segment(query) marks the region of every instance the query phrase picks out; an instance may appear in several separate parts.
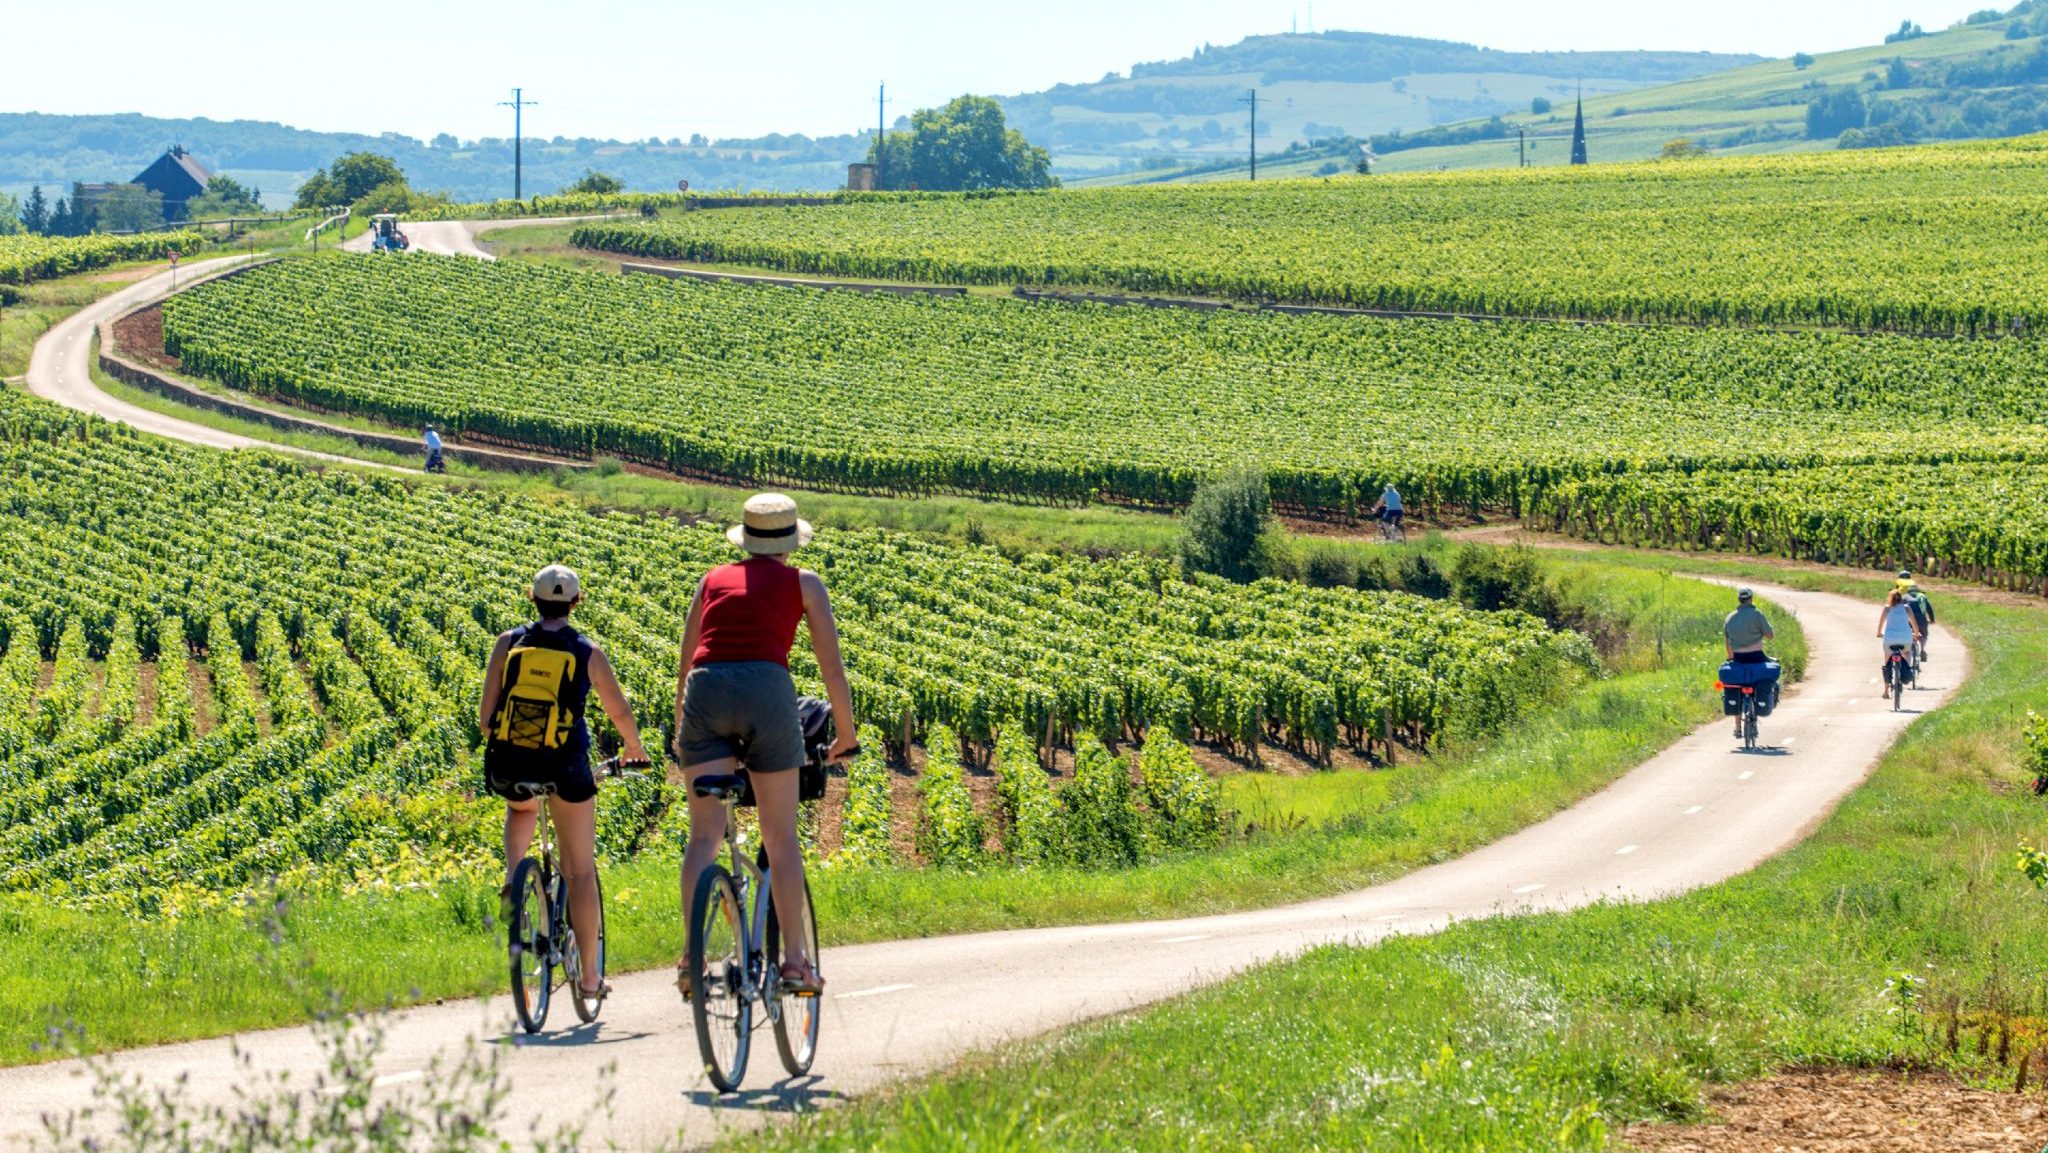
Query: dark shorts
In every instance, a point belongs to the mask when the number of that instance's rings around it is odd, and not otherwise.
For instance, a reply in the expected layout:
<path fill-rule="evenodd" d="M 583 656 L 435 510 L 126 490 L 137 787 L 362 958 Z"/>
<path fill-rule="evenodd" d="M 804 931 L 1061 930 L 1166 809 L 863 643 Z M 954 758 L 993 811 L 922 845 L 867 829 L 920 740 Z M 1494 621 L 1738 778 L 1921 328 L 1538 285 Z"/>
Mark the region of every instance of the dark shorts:
<path fill-rule="evenodd" d="M 749 772 L 769 773 L 796 770 L 807 760 L 798 714 L 796 691 L 788 669 L 772 661 L 712 663 L 693 668 L 686 684 L 679 739 L 685 769 L 726 758 L 737 758 Z"/>
<path fill-rule="evenodd" d="M 547 784 L 555 787 L 554 796 L 567 803 L 587 803 L 595 798 L 598 788 L 586 758 L 552 770 L 532 767 L 510 768 L 493 764 L 488 754 L 485 759 L 485 786 L 488 791 L 509 801 L 527 800 L 532 794 L 518 788 L 522 784 Z"/>
<path fill-rule="evenodd" d="M 1399 524 L 1404 520 L 1404 510 L 1398 509 L 1383 509 L 1380 518 L 1383 521 Z"/>
<path fill-rule="evenodd" d="M 1739 652 L 1732 654 L 1731 659 L 1733 663 L 1742 664 L 1761 664 L 1768 663 L 1769 659 L 1765 652 L 1759 651 L 1755 652 Z"/>

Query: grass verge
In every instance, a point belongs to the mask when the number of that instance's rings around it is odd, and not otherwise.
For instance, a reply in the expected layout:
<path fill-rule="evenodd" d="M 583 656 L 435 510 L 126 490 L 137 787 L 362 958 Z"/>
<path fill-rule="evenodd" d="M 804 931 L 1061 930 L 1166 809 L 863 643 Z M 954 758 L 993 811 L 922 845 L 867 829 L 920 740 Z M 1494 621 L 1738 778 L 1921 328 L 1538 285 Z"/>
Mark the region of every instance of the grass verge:
<path fill-rule="evenodd" d="M 1958 602 L 1943 613 L 1970 641 L 1977 672 L 1952 703 L 1911 727 L 1874 774 L 1804 845 L 1739 878 L 1672 901 L 1467 924 L 1430 938 L 1397 939 L 1369 948 L 1324 948 L 1132 1016 L 1093 1023 L 776 1132 L 732 1140 L 732 1149 L 912 1150 L 973 1148 L 1162 1150 L 1271 1148 L 1433 1150 L 1608 1148 L 1623 1121 L 1696 1117 L 1703 1083 L 1748 1079 L 1776 1067 L 1811 1064 L 1946 1066 L 2009 1088 L 2013 1077 L 1990 1042 L 1998 1020 L 2016 1040 L 2011 1061 L 2038 1043 L 2048 945 L 2048 906 L 2012 867 L 2014 843 L 2039 834 L 2039 805 L 2017 787 L 2015 760 L 2024 713 L 2048 700 L 2037 675 L 2048 655 L 2048 614 L 2034 607 Z M 1876 597 L 1881 583 L 1773 570 L 1770 579 Z"/>
<path fill-rule="evenodd" d="M 1545 563 L 1561 584 L 1602 588 L 1609 611 L 1638 623 L 1637 643 L 1618 661 L 1616 674 L 1571 693 L 1555 708 L 1495 740 L 1448 748 L 1389 770 L 1285 778 L 1248 774 L 1231 779 L 1226 796 L 1252 831 L 1211 852 L 1171 857 L 1121 872 L 819 868 L 813 883 L 828 941 L 839 943 L 1007 927 L 1174 916 L 1276 905 L 1349 890 L 1452 856 L 1539 819 L 1603 785 L 1718 711 L 1705 685 L 1727 593 L 1650 570 L 1608 569 L 1595 562 L 1563 557 Z M 0 935 L 48 962 L 0 971 L 0 1065 L 42 1059 L 32 1047 L 51 1023 L 83 1022 L 91 1048 L 117 1048 L 289 1022 L 307 1013 L 297 988 L 334 988 L 349 1002 L 371 1005 L 495 992 L 503 985 L 502 945 L 494 926 L 496 878 L 427 889 L 256 901 L 245 909 L 150 920 L 56 909 L 25 895 L 0 899 Z M 672 849 L 607 867 L 608 943 L 619 969 L 672 963 L 681 943 Z M 1646 647 L 1656 635 L 1666 642 L 1662 663 Z"/>

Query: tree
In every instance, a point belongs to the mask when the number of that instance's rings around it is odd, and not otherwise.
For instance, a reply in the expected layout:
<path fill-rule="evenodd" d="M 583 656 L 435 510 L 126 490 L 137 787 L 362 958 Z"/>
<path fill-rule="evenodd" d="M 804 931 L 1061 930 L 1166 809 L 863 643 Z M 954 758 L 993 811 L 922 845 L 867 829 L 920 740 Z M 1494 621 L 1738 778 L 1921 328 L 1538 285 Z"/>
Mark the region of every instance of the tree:
<path fill-rule="evenodd" d="M 230 177 L 218 174 L 209 181 L 203 194 L 189 201 L 186 207 L 186 218 L 192 220 L 219 219 L 257 214 L 262 211 L 258 192 Z"/>
<path fill-rule="evenodd" d="M 32 189 L 27 200 L 23 204 L 20 210 L 19 217 L 26 230 L 31 233 L 44 234 L 50 232 L 50 209 L 40 185 L 35 185 Z"/>
<path fill-rule="evenodd" d="M 1909 19 L 1902 21 L 1897 31 L 1886 36 L 1885 43 L 1890 44 L 1918 38 L 1925 35 L 1924 29 Z"/>
<path fill-rule="evenodd" d="M 1179 546 L 1182 563 L 1189 571 L 1213 574 L 1234 581 L 1249 581 L 1259 576 L 1271 514 L 1270 491 L 1266 474 L 1255 467 L 1241 467 L 1213 476 L 1196 491 L 1185 517 Z"/>
<path fill-rule="evenodd" d="M 446 133 L 436 134 L 431 141 L 429 146 L 434 149 L 446 151 L 455 151 L 460 149 L 460 141 L 453 135 Z"/>
<path fill-rule="evenodd" d="M 624 182 L 618 178 L 608 174 L 586 169 L 585 174 L 578 180 L 564 189 L 564 194 L 584 193 L 608 195 L 624 192 Z"/>
<path fill-rule="evenodd" d="M 8 194 L 0 193 L 0 236 L 13 235 L 24 231 L 24 226 L 21 217 L 23 211 L 20 199 Z"/>
<path fill-rule="evenodd" d="M 1845 130 L 1865 128 L 1868 117 L 1868 109 L 1860 93 L 1851 85 L 1828 90 L 1808 105 L 1806 122 L 1808 139 L 1837 139 Z"/>
<path fill-rule="evenodd" d="M 1815 57 L 1802 51 L 1794 55 L 1792 61 L 1796 70 L 1805 70 L 1811 67 L 1815 62 Z"/>
<path fill-rule="evenodd" d="M 45 234 L 53 236 L 69 236 L 77 234 L 76 222 L 66 199 L 60 196 L 57 200 L 54 208 L 50 213 Z"/>
<path fill-rule="evenodd" d="M 1549 114 L 1553 108 L 1552 102 L 1545 97 L 1537 96 L 1531 100 L 1531 114 L 1538 116 Z"/>
<path fill-rule="evenodd" d="M 372 216 L 383 213 L 403 214 L 417 208 L 418 199 L 403 179 L 386 183 L 371 189 L 358 199 L 352 202 L 352 207 L 359 213 Z"/>
<path fill-rule="evenodd" d="M 388 184 L 405 185 L 408 180 L 392 158 L 369 152 L 351 152 L 337 159 L 327 169 L 317 170 L 299 190 L 295 207 L 306 209 L 357 203 L 373 190 Z"/>
<path fill-rule="evenodd" d="M 87 228 L 111 231 L 137 231 L 155 227 L 164 223 L 163 200 L 161 193 L 131 183 L 114 186 L 97 200 L 92 221 Z"/>
<path fill-rule="evenodd" d="M 1020 132 L 1007 128 L 1001 106 L 987 97 L 965 95 L 955 99 L 941 109 L 921 109 L 912 116 L 909 130 L 889 133 L 883 140 L 870 145 L 868 160 L 881 166 L 883 187 L 950 191 L 1001 188 L 1037 189 L 1054 186 L 1048 152 L 1029 143 Z"/>
<path fill-rule="evenodd" d="M 1705 156 L 1708 150 L 1705 146 L 1687 138 L 1679 138 L 1666 142 L 1661 151 L 1661 158 L 1665 160 L 1687 159 Z"/>
<path fill-rule="evenodd" d="M 1887 66 L 1885 83 L 1888 89 L 1905 89 L 1913 86 L 1912 70 L 1902 58 L 1895 56 Z"/>

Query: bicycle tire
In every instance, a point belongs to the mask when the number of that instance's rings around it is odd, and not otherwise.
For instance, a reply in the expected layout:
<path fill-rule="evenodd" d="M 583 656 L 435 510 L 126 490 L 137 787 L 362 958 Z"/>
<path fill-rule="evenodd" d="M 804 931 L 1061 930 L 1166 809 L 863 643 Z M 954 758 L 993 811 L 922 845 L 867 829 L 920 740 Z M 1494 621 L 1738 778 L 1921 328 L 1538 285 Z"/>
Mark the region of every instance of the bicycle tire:
<path fill-rule="evenodd" d="M 814 995 L 777 995 L 780 1003 L 774 1016 L 774 1031 L 781 1062 L 790 1076 L 804 1076 L 809 1072 L 815 1058 L 822 1013 L 821 997 Z M 804 911 L 799 923 L 803 925 L 812 967 L 822 976 L 815 908 L 806 877 L 804 884 Z M 769 896 L 764 945 L 764 951 L 772 972 L 779 973 L 781 953 L 781 927 L 778 910 Z"/>
<path fill-rule="evenodd" d="M 1902 663 L 1895 668 L 1892 678 L 1892 710 L 1896 712 L 1901 710 L 1904 690 L 1904 667 Z"/>
<path fill-rule="evenodd" d="M 583 990 L 584 982 L 581 967 L 580 939 L 572 926 L 566 933 L 563 953 L 565 975 L 570 985 L 572 1001 L 579 1020 L 586 1024 L 595 1022 L 600 1015 L 603 998 L 586 996 Z M 604 925 L 604 909 L 601 877 L 595 877 L 592 882 L 598 886 L 599 925 L 596 954 L 598 959 L 598 979 L 601 987 L 607 968 L 606 943 Z M 570 917 L 566 909 L 563 914 L 564 925 L 569 924 Z"/>
<path fill-rule="evenodd" d="M 751 1045 L 752 1005 L 746 981 L 749 948 L 746 913 L 730 873 L 724 866 L 713 862 L 700 877 L 692 899 L 686 958 L 693 1022 L 706 1075 L 720 1093 L 736 1092 L 744 1078 Z"/>
<path fill-rule="evenodd" d="M 1757 748 L 1758 732 L 1758 726 L 1753 699 L 1746 699 L 1744 711 L 1744 745 L 1745 751 L 1753 751 Z"/>
<path fill-rule="evenodd" d="M 526 1034 L 537 1033 L 544 1027 L 551 1001 L 552 965 L 549 955 L 549 930 L 552 914 L 540 862 L 530 857 L 516 866 L 511 884 L 512 906 L 508 924 L 508 954 L 512 997 L 518 1022 Z"/>

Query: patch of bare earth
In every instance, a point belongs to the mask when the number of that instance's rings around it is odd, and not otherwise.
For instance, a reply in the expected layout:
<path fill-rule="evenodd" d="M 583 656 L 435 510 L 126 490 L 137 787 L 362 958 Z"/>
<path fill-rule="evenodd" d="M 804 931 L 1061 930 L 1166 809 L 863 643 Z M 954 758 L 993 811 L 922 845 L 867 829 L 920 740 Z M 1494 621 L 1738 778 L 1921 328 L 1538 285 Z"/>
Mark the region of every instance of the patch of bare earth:
<path fill-rule="evenodd" d="M 1621 1132 L 1621 1146 L 1643 1153 L 2037 1153 L 2048 1140 L 2048 1105 L 2037 1095 L 1969 1089 L 1946 1075 L 1862 1070 L 1793 1070 L 1761 1081 L 1709 1090 L 1707 1104 L 1712 1122 L 1686 1125 L 1661 1124 L 1628 1126 Z"/>
<path fill-rule="evenodd" d="M 121 355 L 145 366 L 176 373 L 182 370 L 180 359 L 166 352 L 162 314 L 159 307 L 153 306 L 121 318 L 113 325 L 114 345 Z"/>

